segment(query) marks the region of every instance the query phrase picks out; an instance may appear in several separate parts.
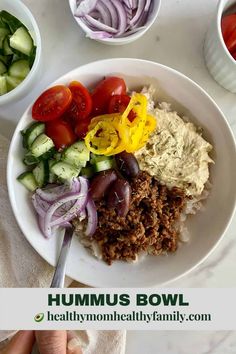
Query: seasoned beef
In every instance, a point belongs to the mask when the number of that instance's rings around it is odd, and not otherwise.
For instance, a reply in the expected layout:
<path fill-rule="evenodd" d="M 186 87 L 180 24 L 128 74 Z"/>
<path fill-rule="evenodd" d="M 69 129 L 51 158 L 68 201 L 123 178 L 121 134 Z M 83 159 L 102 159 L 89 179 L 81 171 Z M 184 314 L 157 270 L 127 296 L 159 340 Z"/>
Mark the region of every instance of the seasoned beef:
<path fill-rule="evenodd" d="M 136 259 L 139 253 L 144 252 L 155 255 L 176 251 L 178 244 L 178 231 L 175 227 L 176 222 L 179 218 L 186 201 L 185 193 L 180 189 L 175 187 L 170 190 L 167 187 L 160 184 L 155 177 L 150 176 L 147 172 L 141 171 L 138 176 L 130 181 L 132 193 L 130 209 L 126 217 L 119 217 L 115 210 L 107 208 L 105 199 L 96 203 L 98 214 L 98 226 L 93 238 L 100 246 L 103 259 L 109 264 L 116 260 L 120 260 L 131 261 Z"/>

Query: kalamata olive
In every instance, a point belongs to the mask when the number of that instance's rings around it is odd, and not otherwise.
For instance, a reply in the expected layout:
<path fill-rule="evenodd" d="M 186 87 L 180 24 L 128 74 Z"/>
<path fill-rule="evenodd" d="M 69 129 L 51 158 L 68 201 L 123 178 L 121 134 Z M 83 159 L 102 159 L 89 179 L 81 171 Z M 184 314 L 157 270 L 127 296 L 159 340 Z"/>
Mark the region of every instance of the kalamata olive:
<path fill-rule="evenodd" d="M 107 190 L 112 183 L 117 179 L 117 175 L 115 171 L 116 170 L 111 169 L 109 170 L 103 171 L 98 174 L 93 178 L 89 188 L 90 196 L 95 200 L 99 200 L 103 198 Z"/>
<path fill-rule="evenodd" d="M 107 194 L 107 206 L 110 208 L 115 208 L 117 212 L 118 215 L 121 216 L 125 217 L 129 211 L 131 198 L 131 189 L 130 184 L 126 180 L 119 178 L 117 180 L 110 185 L 109 190 Z"/>
<path fill-rule="evenodd" d="M 138 162 L 134 155 L 125 151 L 124 151 L 121 153 L 116 155 L 115 157 L 118 169 L 122 174 L 125 177 L 129 178 L 136 177 L 140 171 Z"/>

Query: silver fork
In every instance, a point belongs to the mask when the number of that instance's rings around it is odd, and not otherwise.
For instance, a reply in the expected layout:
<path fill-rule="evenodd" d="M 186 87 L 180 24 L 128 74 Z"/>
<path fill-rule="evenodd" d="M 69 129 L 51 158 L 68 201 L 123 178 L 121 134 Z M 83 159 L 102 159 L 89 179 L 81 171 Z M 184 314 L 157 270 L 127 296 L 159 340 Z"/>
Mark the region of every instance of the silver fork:
<path fill-rule="evenodd" d="M 50 288 L 63 288 L 65 279 L 66 263 L 71 243 L 72 237 L 73 237 L 74 227 L 72 226 L 68 228 L 67 227 L 65 231 L 63 240 L 60 253 L 54 274 Z M 32 350 L 31 354 L 40 354 L 38 348 L 36 341 Z"/>

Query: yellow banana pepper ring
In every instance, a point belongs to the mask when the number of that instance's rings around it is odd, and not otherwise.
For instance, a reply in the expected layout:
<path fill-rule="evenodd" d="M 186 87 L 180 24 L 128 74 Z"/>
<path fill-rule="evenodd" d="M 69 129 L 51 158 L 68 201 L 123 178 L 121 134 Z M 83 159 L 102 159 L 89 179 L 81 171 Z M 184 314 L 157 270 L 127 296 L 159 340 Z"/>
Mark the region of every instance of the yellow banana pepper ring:
<path fill-rule="evenodd" d="M 147 113 L 147 99 L 144 95 L 136 93 L 132 96 L 128 106 L 122 114 L 116 113 L 101 115 L 93 118 L 90 123 L 88 132 L 85 138 L 85 143 L 88 149 L 95 154 L 104 155 L 108 156 L 117 154 L 125 150 L 128 152 L 133 152 L 139 149 L 146 144 L 150 133 L 156 128 L 156 119 Z M 135 113 L 135 119 L 131 122 L 128 117 L 131 110 Z"/>
<path fill-rule="evenodd" d="M 99 121 L 93 129 L 88 132 L 85 138 L 85 143 L 88 149 L 95 154 L 104 155 L 106 155 L 113 152 L 113 150 L 117 148 L 119 145 L 120 141 L 119 136 L 117 131 L 113 125 L 106 121 Z"/>

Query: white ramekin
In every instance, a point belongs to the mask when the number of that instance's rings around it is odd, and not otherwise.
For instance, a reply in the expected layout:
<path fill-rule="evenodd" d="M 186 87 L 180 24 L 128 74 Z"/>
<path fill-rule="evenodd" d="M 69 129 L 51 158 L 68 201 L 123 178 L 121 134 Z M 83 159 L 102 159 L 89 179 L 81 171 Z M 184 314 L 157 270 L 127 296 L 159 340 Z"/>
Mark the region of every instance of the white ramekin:
<path fill-rule="evenodd" d="M 236 93 L 236 62 L 229 52 L 224 42 L 221 29 L 221 20 L 223 12 L 229 7 L 233 4 L 235 4 L 236 0 L 220 0 L 218 4 L 217 9 L 207 33 L 205 40 L 204 47 L 204 53 L 206 65 L 209 71 L 215 80 L 222 86 L 231 92 Z"/>
<path fill-rule="evenodd" d="M 148 31 L 155 21 L 158 15 L 161 5 L 161 0 L 152 0 L 153 2 L 153 8 L 149 16 L 145 26 L 143 26 L 143 28 L 136 32 L 128 36 L 124 37 L 116 38 L 96 39 L 96 41 L 104 44 L 113 45 L 123 45 L 128 44 L 136 40 L 142 36 Z M 90 31 L 86 25 L 77 17 L 74 16 L 75 11 L 76 7 L 76 0 L 69 0 L 69 3 L 72 14 L 77 23 L 80 27 L 85 33 L 88 38 L 90 38 Z"/>

